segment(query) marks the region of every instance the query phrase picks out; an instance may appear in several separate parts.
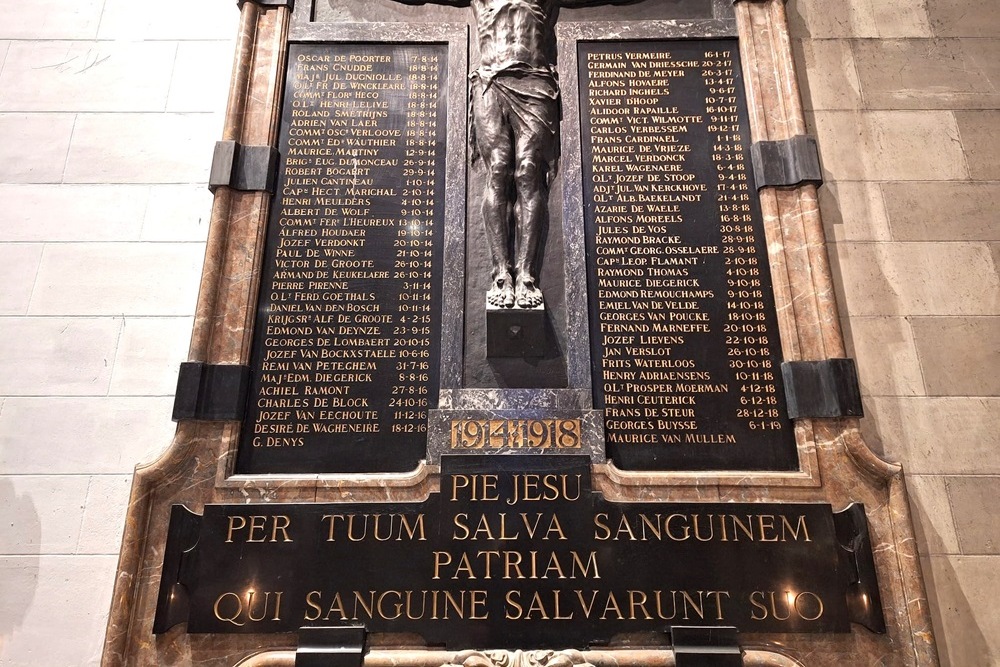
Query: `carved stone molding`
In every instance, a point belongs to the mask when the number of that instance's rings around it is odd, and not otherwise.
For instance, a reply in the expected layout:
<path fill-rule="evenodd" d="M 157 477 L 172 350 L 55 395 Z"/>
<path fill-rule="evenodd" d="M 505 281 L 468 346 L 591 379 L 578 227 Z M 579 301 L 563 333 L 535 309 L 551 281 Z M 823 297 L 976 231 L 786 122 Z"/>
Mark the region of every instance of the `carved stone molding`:
<path fill-rule="evenodd" d="M 549 650 L 521 651 L 493 650 L 495 651 L 466 651 L 456 654 L 455 659 L 442 667 L 594 667 L 584 656 L 580 651 L 572 650 L 557 651 Z"/>
<path fill-rule="evenodd" d="M 376 650 L 365 655 L 364 667 L 677 667 L 673 651 L 664 649 L 579 650 L 498 650 L 453 652 L 420 650 Z M 744 667 L 804 667 L 803 663 L 782 654 L 770 650 L 750 649 L 743 653 Z M 275 650 L 256 654 L 236 663 L 233 667 L 295 667 L 295 650 Z"/>

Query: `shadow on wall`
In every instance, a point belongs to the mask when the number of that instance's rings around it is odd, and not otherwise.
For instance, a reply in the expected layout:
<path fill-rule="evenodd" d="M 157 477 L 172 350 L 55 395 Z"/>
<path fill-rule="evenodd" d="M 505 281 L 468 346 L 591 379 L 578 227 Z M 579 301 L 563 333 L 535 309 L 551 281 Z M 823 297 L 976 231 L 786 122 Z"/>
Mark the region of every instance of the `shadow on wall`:
<path fill-rule="evenodd" d="M 841 327 L 847 356 L 855 359 L 858 365 L 859 382 L 862 388 L 863 398 L 867 398 L 870 392 L 866 391 L 866 369 L 857 358 L 856 350 L 859 346 L 854 339 L 854 331 L 849 318 L 847 305 L 849 301 L 846 297 L 841 262 L 842 258 L 837 246 L 833 241 L 836 236 L 836 227 L 845 223 L 844 216 L 835 184 L 821 186 L 819 196 L 820 206 L 827 243 L 827 248 L 836 300 L 838 305 Z M 862 432 L 870 449 L 880 456 L 885 456 L 885 450 L 879 437 L 872 439 L 868 438 L 872 419 L 861 419 Z M 870 414 L 870 409 L 865 405 L 865 414 Z M 845 248 L 838 248 L 842 253 Z"/>
<path fill-rule="evenodd" d="M 12 481 L 8 478 L 0 478 L 0 506 L 2 513 L 0 520 L 0 602 L 0 664 L 5 664 L 4 655 L 14 633 L 24 622 L 27 612 L 31 608 L 38 587 L 39 569 L 39 556 L 41 532 L 40 519 L 30 495 L 17 495 Z"/>
<path fill-rule="evenodd" d="M 808 16 L 810 2 L 801 0 L 789 0 L 786 4 L 786 15 L 790 34 L 796 38 L 803 38 L 808 39 L 813 37 L 809 29 Z M 830 5 L 835 5 L 840 3 L 824 3 L 822 7 L 818 6 L 815 11 L 831 11 Z"/>
<path fill-rule="evenodd" d="M 938 557 L 922 558 L 922 566 L 939 654 L 942 667 L 966 667 L 996 665 L 999 656 L 993 652 L 978 618 L 995 601 L 979 600 L 977 605 L 972 603 L 963 586 L 972 587 L 975 582 L 963 578 L 956 567 L 956 563 L 969 557 Z M 974 596 L 974 588 L 969 592 Z"/>

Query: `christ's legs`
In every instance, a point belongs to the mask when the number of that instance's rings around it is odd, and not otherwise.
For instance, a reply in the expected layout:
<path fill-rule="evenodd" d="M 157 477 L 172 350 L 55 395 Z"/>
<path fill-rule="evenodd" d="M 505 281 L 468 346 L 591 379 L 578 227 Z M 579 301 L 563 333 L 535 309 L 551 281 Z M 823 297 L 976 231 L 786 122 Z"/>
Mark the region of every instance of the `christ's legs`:
<path fill-rule="evenodd" d="M 487 294 L 487 300 L 492 305 L 500 307 L 510 307 L 514 305 L 513 269 L 510 254 L 510 195 L 511 161 L 510 151 L 497 150 L 490 153 L 483 153 L 487 168 L 487 181 L 483 198 L 482 213 L 492 261 L 491 284 Z"/>
<path fill-rule="evenodd" d="M 510 226 L 512 199 L 513 195 L 511 185 L 514 159 L 510 128 L 504 119 L 502 110 L 491 92 L 484 95 L 478 92 L 474 96 L 474 110 L 478 148 L 486 167 L 486 180 L 482 206 L 482 212 L 492 263 L 491 280 L 486 302 L 496 307 L 513 307 L 515 300 L 511 251 Z"/>
<path fill-rule="evenodd" d="M 518 307 L 531 308 L 543 303 L 543 296 L 538 284 L 536 269 L 540 242 L 548 223 L 549 174 L 556 151 L 557 137 L 546 122 L 525 122 L 517 126 L 515 133 L 515 163 L 514 180 L 516 191 L 516 203 L 514 211 L 516 256 L 514 265 L 516 281 L 515 301 Z M 536 118 L 549 118 L 554 122 L 558 115 L 558 107 L 554 101 L 535 104 Z"/>
<path fill-rule="evenodd" d="M 542 293 L 538 287 L 535 267 L 541 237 L 548 223 L 548 162 L 544 157 L 544 148 L 522 138 L 518 140 L 516 150 L 516 164 L 514 179 L 517 194 L 514 212 L 516 249 L 515 262 L 516 289 L 515 298 L 517 307 L 530 308 L 540 305 L 543 299 Z"/>

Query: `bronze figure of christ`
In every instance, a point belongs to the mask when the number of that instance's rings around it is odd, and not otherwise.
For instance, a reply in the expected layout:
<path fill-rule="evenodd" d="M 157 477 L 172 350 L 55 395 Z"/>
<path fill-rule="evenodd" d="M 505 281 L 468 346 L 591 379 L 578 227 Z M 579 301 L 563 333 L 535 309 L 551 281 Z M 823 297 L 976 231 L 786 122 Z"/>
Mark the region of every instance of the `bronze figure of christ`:
<path fill-rule="evenodd" d="M 556 43 L 554 27 L 560 6 L 578 6 L 619 3 L 623 0 L 518 0 L 428 0 L 440 4 L 472 7 L 475 18 L 482 61 L 470 77 L 472 162 L 481 159 L 487 172 L 481 210 L 492 262 L 487 304 L 501 308 L 533 308 L 542 304 L 543 296 L 538 284 L 537 262 L 540 240 L 547 225 L 549 187 L 559 148 L 559 88 L 556 70 Z M 426 0 L 399 0 L 408 4 L 424 4 Z"/>

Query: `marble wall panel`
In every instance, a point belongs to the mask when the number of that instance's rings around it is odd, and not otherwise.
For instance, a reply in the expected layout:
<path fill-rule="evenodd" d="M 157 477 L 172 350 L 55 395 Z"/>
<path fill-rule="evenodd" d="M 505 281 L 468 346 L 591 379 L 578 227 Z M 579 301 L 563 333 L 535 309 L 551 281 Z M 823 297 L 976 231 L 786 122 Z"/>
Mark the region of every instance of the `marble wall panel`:
<path fill-rule="evenodd" d="M 1000 477 L 992 476 L 950 477 L 947 482 L 947 490 L 951 503 L 958 540 L 963 554 L 974 555 L 993 555 L 1000 554 L 1000 515 L 996 511 L 996 500 L 1000 495 Z"/>
<path fill-rule="evenodd" d="M 122 324 L 121 318 L 39 317 L 0 318 L 0 327 L 5 332 L 0 338 L 0 395 L 12 396 L 79 395 L 105 395 L 109 387 L 115 351 Z"/>
<path fill-rule="evenodd" d="M 823 14 L 803 0 L 788 2 L 794 36 L 805 39 L 830 38 L 849 40 L 858 74 L 863 108 L 874 113 L 837 111 L 829 99 L 830 84 L 811 89 L 811 80 L 844 82 L 843 59 L 814 57 L 822 47 L 797 53 L 806 104 L 812 107 L 828 179 L 820 197 L 834 267 L 844 282 L 841 303 L 847 336 L 857 355 L 868 415 L 861 423 L 869 442 L 887 457 L 904 463 L 921 552 L 934 555 L 925 566 L 942 663 L 947 667 L 995 664 L 1000 657 L 995 608 L 997 559 L 992 543 L 997 529 L 982 499 L 996 494 L 997 455 L 996 381 L 996 274 L 1000 261 L 997 153 L 1000 119 L 996 113 L 1000 62 L 1000 13 L 992 0 L 870 0 L 872 26 L 850 1 Z M 892 332 L 913 347 L 906 359 L 917 362 L 922 385 L 904 384 L 910 396 L 890 396 L 904 378 L 914 379 L 912 364 L 889 368 L 899 349 L 868 344 Z M 885 208 L 850 205 L 844 189 L 880 189 Z M 895 121 L 894 139 L 882 132 L 888 119 Z M 848 212 L 868 210 L 871 223 Z M 935 279 L 956 288 L 937 291 Z M 926 143 L 909 146 L 905 134 Z M 952 263 L 968 261 L 968 273 Z M 851 145 L 865 155 L 851 155 Z M 874 313 L 899 317 L 869 317 Z"/>
<path fill-rule="evenodd" d="M 998 79 L 1000 79 L 1000 33 L 992 38 L 968 38 L 960 40 L 964 52 L 967 57 L 975 66 L 979 68 L 990 81 L 988 88 L 996 89 Z"/>
<path fill-rule="evenodd" d="M 39 0 L 29 3 L 24 3 L 17 0 L 0 0 L 0 15 L 7 17 L 16 17 L 16 20 L 5 20 L 0 27 L 0 39 L 92 39 L 96 37 L 104 6 L 104 0 L 81 0 L 74 2 L 67 2 L 63 0 Z"/>
<path fill-rule="evenodd" d="M 824 39 L 844 37 L 877 37 L 877 27 L 871 0 L 841 0 L 837 2 L 817 4 L 811 0 L 790 0 L 787 4 L 787 11 L 790 34 L 795 37 L 801 38 Z"/>
<path fill-rule="evenodd" d="M 169 11 L 150 11 L 148 5 L 130 0 L 105 0 L 98 33 L 98 39 L 159 40 L 233 40 L 236 34 L 239 21 L 239 10 L 235 3 L 198 0 L 176 0 L 170 4 Z"/>
<path fill-rule="evenodd" d="M 937 315 L 993 315 L 1000 309 L 1000 278 L 995 270 L 990 250 L 985 244 L 971 243 L 842 243 L 837 245 L 834 258 L 835 272 L 842 279 L 843 303 L 851 317 Z"/>
<path fill-rule="evenodd" d="M 996 10 L 996 3 L 992 0 L 925 0 L 927 14 L 933 35 L 941 37 L 1000 37 L 1000 14 Z"/>
<path fill-rule="evenodd" d="M 829 242 L 856 241 L 890 241 L 891 237 L 885 202 L 879 184 L 853 181 L 828 182 L 818 190 L 820 206 L 822 211 L 826 237 Z"/>
<path fill-rule="evenodd" d="M 0 500 L 4 501 L 4 520 L 0 522 L 0 554 L 7 555 L 50 553 L 71 554 L 75 552 L 80 539 L 84 509 L 88 503 L 88 490 L 90 478 L 83 475 L 21 475 L 13 476 L 0 476 Z"/>
<path fill-rule="evenodd" d="M 173 42 L 104 41 L 100 42 L 46 41 L 17 41 L 12 43 L 0 78 L 0 111 L 161 111 L 166 105 L 171 73 L 177 53 L 177 44 Z"/>
<path fill-rule="evenodd" d="M 176 426 L 170 419 L 173 397 L 79 397 L 13 396 L 4 399 L 0 415 L 0 470 L 10 475 L 126 474 L 131 472 L 137 463 L 151 461 L 170 441 Z"/>
<path fill-rule="evenodd" d="M 86 244 L 53 244 L 46 246 L 29 310 L 31 315 L 188 315 L 193 313 L 204 249 L 201 244 L 90 243 Z"/>
<path fill-rule="evenodd" d="M 5 667 L 25 667 L 90 666 L 99 664 L 107 612 L 109 608 L 117 556 L 30 555 L 0 557 L 0 578 L 4 583 L 4 593 L 0 598 L 0 636 L 5 639 L 0 647 Z"/>
<path fill-rule="evenodd" d="M 914 317 L 911 321 L 915 343 L 920 359 L 928 395 L 983 396 L 1000 396 L 1000 375 L 996 372 L 1000 365 L 1000 317 Z"/>
<path fill-rule="evenodd" d="M 840 111 L 814 111 L 809 125 L 817 136 L 825 179 L 829 181 L 848 180 L 882 181 L 887 180 L 950 180 L 967 178 L 969 173 L 959 135 L 959 127 L 953 115 L 945 111 L 882 111 L 862 112 Z"/>
<path fill-rule="evenodd" d="M 955 554 L 959 552 L 959 545 L 947 485 L 948 477 L 937 475 L 906 475 L 906 481 L 910 504 L 914 516 L 916 536 L 921 546 L 921 551 L 924 555 Z"/>
<path fill-rule="evenodd" d="M 25 315 L 34 285 L 42 252 L 42 244 L 0 244 L 0 315 Z"/>
<path fill-rule="evenodd" d="M 891 460 L 905 462 L 907 473 L 956 475 L 973 474 L 1000 474 L 1000 397 L 870 397 L 865 402 L 866 418 L 862 420 L 862 428 L 869 442 Z"/>
<path fill-rule="evenodd" d="M 942 667 L 970 667 L 1000 664 L 1000 647 L 994 639 L 1000 632 L 1000 606 L 996 605 L 995 595 L 997 570 L 997 558 L 978 556 L 931 556 L 922 560 L 928 587 Z"/>
<path fill-rule="evenodd" d="M 145 209 L 140 240 L 147 241 L 164 241 L 181 242 L 188 241 L 205 242 L 208 232 L 208 225 L 212 207 L 212 195 L 204 183 L 190 185 L 154 185 L 150 187 L 148 203 Z"/>
<path fill-rule="evenodd" d="M 117 555 L 121 546 L 122 535 L 125 513 L 131 489 L 132 475 L 100 475 L 87 478 L 88 484 L 86 502 L 84 506 L 79 538 L 75 551 L 79 554 L 98 554 Z"/>
<path fill-rule="evenodd" d="M 847 325 L 852 345 L 847 353 L 857 360 L 862 393 L 872 396 L 924 395 L 924 388 L 920 364 L 908 321 L 900 317 L 857 317 L 851 319 Z"/>
<path fill-rule="evenodd" d="M 896 182 L 881 184 L 893 239 L 902 241 L 1000 241 L 1000 182 Z"/>
<path fill-rule="evenodd" d="M 76 119 L 75 114 L 41 113 L 0 113 L 0 134 L 4 139 L 0 144 L 0 183 L 59 183 L 63 176 L 70 141 Z"/>
<path fill-rule="evenodd" d="M 4 667 L 98 665 L 100 660 L 132 470 L 137 463 L 155 458 L 169 444 L 176 427 L 170 417 L 177 366 L 185 356 L 212 198 L 204 186 L 215 140 L 220 136 L 239 13 L 235 2 L 186 1 L 162 11 L 145 3 L 96 0 L 39 0 L 28 3 L 0 0 L 0 107 L 0 313 L 0 461 L 0 501 L 6 510 L 0 529 L 0 662 Z M 23 318 L 22 303 L 34 293 L 36 313 Z"/>
<path fill-rule="evenodd" d="M 187 359 L 189 337 L 193 321 L 191 317 L 125 317 L 116 357 L 109 391 L 110 395 L 137 396 L 173 396 L 176 389 L 176 377 L 181 362 Z"/>
<path fill-rule="evenodd" d="M 0 184 L 0 200 L 5 202 L 4 222 L 0 227 L 0 241 L 45 241 L 50 242 L 73 241 L 130 241 L 139 239 L 150 191 L 147 186 L 133 185 Z"/>
<path fill-rule="evenodd" d="M 953 109 L 996 108 L 1000 102 L 1000 82 L 991 71 L 997 67 L 991 60 L 986 48 L 978 44 L 983 40 L 931 39 L 900 39 L 896 40 L 857 40 L 853 42 L 855 60 L 866 107 L 870 109 Z"/>
<path fill-rule="evenodd" d="M 841 39 L 812 39 L 808 40 L 792 40 L 792 47 L 797 61 L 806 65 L 799 72 L 800 89 L 804 110 L 846 110 L 862 108 L 861 86 L 850 41 Z"/>
<path fill-rule="evenodd" d="M 932 36 L 930 21 L 927 15 L 925 3 L 921 1 L 905 0 L 872 0 L 872 9 L 879 36 L 883 38 L 924 38 Z"/>
<path fill-rule="evenodd" d="M 170 81 L 170 89 L 165 110 L 172 112 L 218 112 L 225 109 L 230 78 L 232 73 L 232 43 L 228 39 L 217 41 L 195 41 L 178 43 L 176 59 Z"/>
<path fill-rule="evenodd" d="M 958 111 L 955 115 L 969 169 L 970 177 L 974 180 L 1000 180 L 1000 160 L 996 159 L 1000 146 L 1000 134 L 997 130 L 1000 125 L 1000 111 L 995 110 L 987 111 Z"/>
<path fill-rule="evenodd" d="M 80 114 L 73 136 L 66 165 L 65 181 L 76 183 L 206 183 L 215 143 L 221 136 L 222 119 L 216 114 Z"/>

